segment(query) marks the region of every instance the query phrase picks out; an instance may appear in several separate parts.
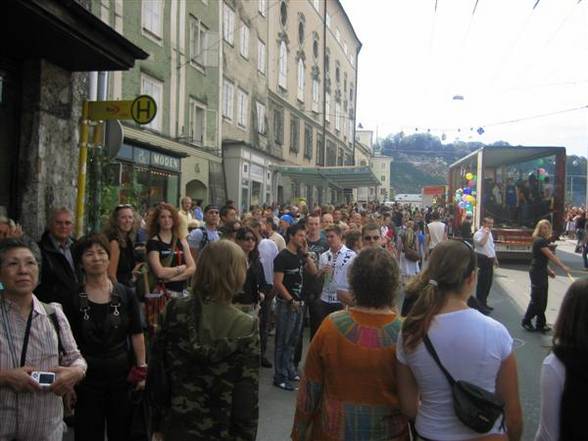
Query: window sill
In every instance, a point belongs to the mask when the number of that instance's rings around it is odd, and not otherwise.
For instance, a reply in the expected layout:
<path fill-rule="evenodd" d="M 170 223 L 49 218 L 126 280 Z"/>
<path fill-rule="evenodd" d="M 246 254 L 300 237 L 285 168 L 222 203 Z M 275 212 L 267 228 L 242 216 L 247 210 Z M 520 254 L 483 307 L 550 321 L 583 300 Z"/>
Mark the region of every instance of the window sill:
<path fill-rule="evenodd" d="M 141 28 L 142 32 L 141 32 L 144 37 L 162 47 L 163 47 L 163 38 L 154 33 L 148 29 L 144 27 Z"/>
<path fill-rule="evenodd" d="M 193 62 L 188 63 L 196 70 L 205 75 L 206 75 L 206 72 L 203 64 Z"/>

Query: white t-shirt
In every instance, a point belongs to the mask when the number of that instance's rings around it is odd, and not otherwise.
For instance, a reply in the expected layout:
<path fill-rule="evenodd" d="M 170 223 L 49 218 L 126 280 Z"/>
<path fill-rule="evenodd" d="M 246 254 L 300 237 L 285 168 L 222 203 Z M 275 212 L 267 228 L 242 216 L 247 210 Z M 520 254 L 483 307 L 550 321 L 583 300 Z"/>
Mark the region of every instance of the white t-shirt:
<path fill-rule="evenodd" d="M 437 221 L 433 221 L 427 225 L 428 230 L 430 238 L 429 249 L 433 249 L 437 245 L 444 239 L 446 226 L 443 222 Z"/>
<path fill-rule="evenodd" d="M 325 275 L 323 287 L 321 294 L 321 300 L 327 303 L 339 303 L 337 296 L 337 289 L 343 289 L 348 290 L 349 286 L 347 274 L 350 266 L 357 253 L 343 245 L 338 252 L 334 253 L 330 250 L 321 254 L 319 258 L 319 270 L 330 265 L 333 269 L 331 275 Z"/>
<path fill-rule="evenodd" d="M 565 383 L 566 373 L 565 366 L 552 352 L 544 360 L 541 373 L 541 411 L 538 429 L 535 437 L 535 441 L 558 441 L 560 433 L 560 414 L 561 400 Z"/>
<path fill-rule="evenodd" d="M 473 309 L 467 309 L 436 315 L 427 333 L 443 365 L 456 380 L 462 380 L 470 382 L 489 391 L 494 393 L 497 375 L 503 361 L 511 354 L 513 339 L 503 325 Z M 400 335 L 397 345 L 397 359 L 410 368 L 417 382 L 421 401 L 416 419 L 416 431 L 426 438 L 442 441 L 448 440 L 455 441 L 475 438 L 481 436 L 460 422 L 454 412 L 451 388 L 448 381 L 427 350 L 422 342 L 411 353 L 404 353 L 402 335 Z M 500 433 L 501 417 L 489 434 Z"/>
<path fill-rule="evenodd" d="M 263 268 L 266 281 L 267 284 L 273 285 L 274 267 L 274 259 L 279 253 L 277 245 L 273 241 L 269 239 L 262 239 L 258 245 L 258 250 L 260 257 L 260 261 Z"/>
<path fill-rule="evenodd" d="M 485 233 L 482 227 L 473 235 L 475 252 L 486 256 L 490 258 L 495 258 L 496 256 L 495 247 L 492 233 L 490 231 L 489 234 L 488 239 L 483 246 L 479 243 L 483 238 Z"/>

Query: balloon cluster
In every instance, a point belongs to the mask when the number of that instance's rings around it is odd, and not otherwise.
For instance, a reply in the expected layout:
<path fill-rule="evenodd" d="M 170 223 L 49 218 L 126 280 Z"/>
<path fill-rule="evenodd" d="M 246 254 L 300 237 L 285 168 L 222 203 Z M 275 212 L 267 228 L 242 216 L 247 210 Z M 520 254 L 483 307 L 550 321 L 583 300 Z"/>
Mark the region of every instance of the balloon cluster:
<path fill-rule="evenodd" d="M 538 180 L 542 182 L 543 182 L 548 175 L 548 174 L 544 168 L 539 168 L 538 171 Z"/>
<path fill-rule="evenodd" d="M 466 172 L 464 176 L 465 180 L 465 184 L 462 188 L 458 188 L 455 193 L 455 201 L 461 209 L 465 210 L 467 214 L 473 215 L 473 211 L 475 206 L 477 202 L 476 199 L 477 193 L 475 188 L 476 184 L 477 176 L 470 172 Z"/>

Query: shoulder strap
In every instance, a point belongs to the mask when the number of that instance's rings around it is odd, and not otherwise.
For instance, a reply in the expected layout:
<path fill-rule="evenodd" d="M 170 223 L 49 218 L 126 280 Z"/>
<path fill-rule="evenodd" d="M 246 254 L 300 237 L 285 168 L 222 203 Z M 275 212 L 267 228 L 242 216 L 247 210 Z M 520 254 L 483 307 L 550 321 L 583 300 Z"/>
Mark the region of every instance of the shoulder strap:
<path fill-rule="evenodd" d="M 59 354 L 64 353 L 64 349 L 62 343 L 60 332 L 60 328 L 56 313 L 55 308 L 51 305 L 41 302 L 41 303 L 55 330 L 57 335 L 58 341 L 58 350 Z"/>
<path fill-rule="evenodd" d="M 423 341 L 429 353 L 435 361 L 446 377 L 452 387 L 456 382 L 455 380 L 442 364 L 434 347 L 427 334 L 423 337 Z"/>

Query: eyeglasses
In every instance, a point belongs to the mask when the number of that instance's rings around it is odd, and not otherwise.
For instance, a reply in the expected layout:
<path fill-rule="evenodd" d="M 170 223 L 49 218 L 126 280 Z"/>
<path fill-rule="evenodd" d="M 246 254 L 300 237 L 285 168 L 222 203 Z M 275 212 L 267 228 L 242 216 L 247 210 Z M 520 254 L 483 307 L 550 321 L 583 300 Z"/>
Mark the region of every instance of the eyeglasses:
<path fill-rule="evenodd" d="M 365 241 L 376 241 L 380 239 L 382 237 L 378 236 L 364 236 L 363 239 Z"/>

